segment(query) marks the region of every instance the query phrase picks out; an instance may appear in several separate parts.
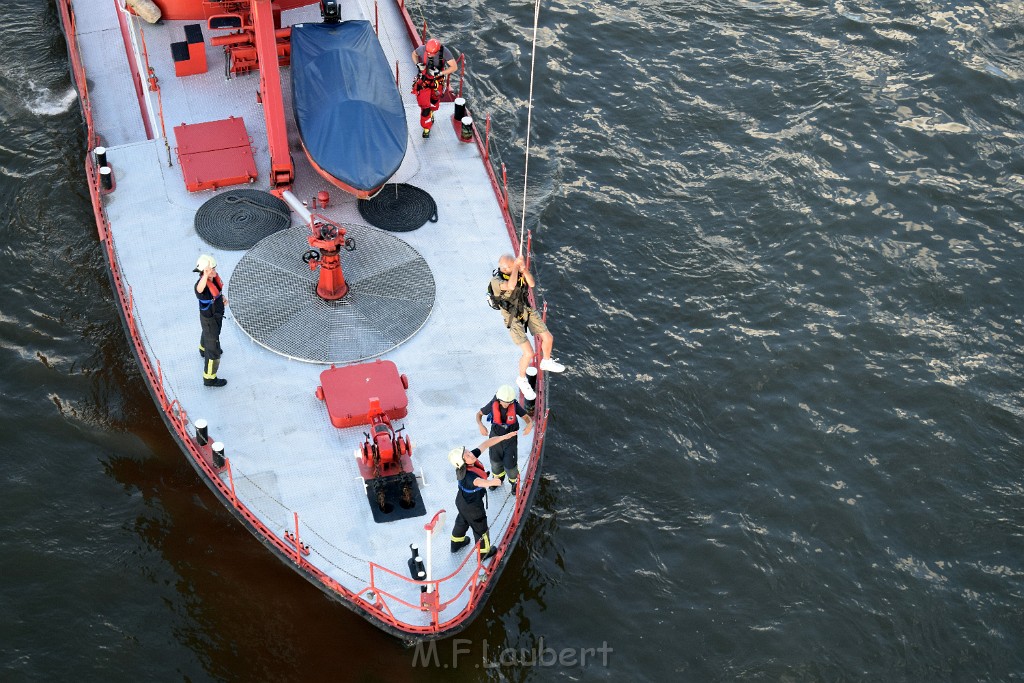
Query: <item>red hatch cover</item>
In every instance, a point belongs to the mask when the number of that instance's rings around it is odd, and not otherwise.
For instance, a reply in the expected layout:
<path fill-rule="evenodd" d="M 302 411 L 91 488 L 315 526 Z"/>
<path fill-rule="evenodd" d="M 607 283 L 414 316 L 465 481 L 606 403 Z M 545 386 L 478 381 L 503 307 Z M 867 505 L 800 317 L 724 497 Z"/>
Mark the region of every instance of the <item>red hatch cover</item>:
<path fill-rule="evenodd" d="M 242 118 L 230 117 L 226 119 L 195 124 L 182 124 L 174 128 L 177 145 L 177 153 L 187 189 L 191 192 L 245 183 L 254 181 L 258 175 L 249 138 Z"/>
<path fill-rule="evenodd" d="M 378 360 L 373 362 L 342 367 L 332 367 L 320 374 L 321 385 L 317 390 L 317 396 L 325 402 L 332 424 L 339 429 L 368 423 L 367 415 L 370 409 L 370 398 L 379 398 L 381 408 L 391 420 L 403 418 L 408 414 L 407 379 L 399 373 L 395 362 Z"/>

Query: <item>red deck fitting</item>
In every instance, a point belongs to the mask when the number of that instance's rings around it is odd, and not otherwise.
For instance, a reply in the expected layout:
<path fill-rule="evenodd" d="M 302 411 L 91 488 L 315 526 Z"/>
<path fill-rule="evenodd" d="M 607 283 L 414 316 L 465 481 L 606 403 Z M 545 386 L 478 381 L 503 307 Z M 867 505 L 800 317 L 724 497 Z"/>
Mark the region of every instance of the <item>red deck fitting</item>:
<path fill-rule="evenodd" d="M 174 128 L 177 145 L 177 153 L 187 189 L 191 192 L 245 183 L 254 181 L 258 175 L 249 138 L 242 118 L 229 117 L 223 120 L 192 124 L 182 124 Z"/>
<path fill-rule="evenodd" d="M 207 62 L 205 50 L 205 45 L 200 25 L 195 23 L 184 27 L 186 37 L 185 41 L 176 42 L 171 44 L 172 59 L 175 67 L 175 72 L 178 77 L 201 74 L 207 72 Z"/>
<path fill-rule="evenodd" d="M 370 363 L 341 367 L 332 367 L 320 374 L 321 385 L 317 390 L 317 397 L 325 401 L 332 424 L 339 429 L 367 423 L 367 414 L 371 398 L 379 398 L 382 409 L 391 420 L 404 418 L 408 414 L 407 379 L 399 373 L 396 365 L 391 361 L 376 360 Z"/>

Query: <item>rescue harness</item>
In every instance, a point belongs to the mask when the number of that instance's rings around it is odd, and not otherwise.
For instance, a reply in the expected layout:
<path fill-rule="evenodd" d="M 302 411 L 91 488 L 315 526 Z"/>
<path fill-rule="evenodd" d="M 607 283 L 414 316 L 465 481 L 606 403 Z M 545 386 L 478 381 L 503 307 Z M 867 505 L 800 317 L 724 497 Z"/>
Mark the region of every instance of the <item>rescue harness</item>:
<path fill-rule="evenodd" d="M 429 88 L 439 92 L 444 78 L 440 73 L 445 65 L 444 60 L 444 46 L 442 45 L 439 51 L 434 55 L 427 55 L 425 50 L 422 57 L 423 68 L 419 73 L 418 77 L 414 80 L 412 92 L 417 93 L 424 88 Z"/>
<path fill-rule="evenodd" d="M 506 324 L 506 328 L 510 327 L 513 319 L 523 320 L 524 325 L 528 323 L 531 311 L 528 299 L 528 292 L 525 286 L 525 280 L 521 275 L 516 287 L 505 297 L 495 294 L 491 281 L 487 286 L 488 304 L 495 310 L 503 310 L 509 314 Z M 493 276 L 507 282 L 510 276 L 497 269 L 493 272 Z"/>

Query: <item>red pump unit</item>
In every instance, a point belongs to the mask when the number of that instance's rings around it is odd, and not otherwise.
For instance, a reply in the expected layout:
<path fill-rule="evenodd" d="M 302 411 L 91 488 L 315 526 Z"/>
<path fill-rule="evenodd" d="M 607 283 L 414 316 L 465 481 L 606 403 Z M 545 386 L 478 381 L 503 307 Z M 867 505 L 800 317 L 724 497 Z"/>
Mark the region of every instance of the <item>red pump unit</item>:
<path fill-rule="evenodd" d="M 365 481 L 367 494 L 375 522 L 387 522 L 396 519 L 424 515 L 426 511 L 418 488 L 411 461 L 412 446 L 409 437 L 400 433 L 403 429 L 395 430 L 386 414 L 382 409 L 378 397 L 370 398 L 370 409 L 367 415 L 371 432 L 364 433 L 365 439 L 358 452 L 360 473 Z"/>
<path fill-rule="evenodd" d="M 368 480 L 378 476 L 389 476 L 404 472 L 403 460 L 408 461 L 411 469 L 412 446 L 408 435 L 401 435 L 402 428 L 396 432 L 386 414 L 381 407 L 380 399 L 375 397 L 370 399 L 370 408 L 367 417 L 371 432 L 365 434 L 365 440 L 361 447 L 360 471 L 363 477 Z"/>

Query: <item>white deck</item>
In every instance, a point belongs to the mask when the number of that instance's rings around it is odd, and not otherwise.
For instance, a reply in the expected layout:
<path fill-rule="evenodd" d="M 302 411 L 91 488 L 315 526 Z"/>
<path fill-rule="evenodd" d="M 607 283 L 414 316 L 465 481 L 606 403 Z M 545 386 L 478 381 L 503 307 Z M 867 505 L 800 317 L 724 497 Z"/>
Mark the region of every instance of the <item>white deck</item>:
<path fill-rule="evenodd" d="M 224 442 L 240 500 L 279 535 L 294 528 L 293 513 L 299 514 L 301 538 L 313 548 L 308 560 L 352 592 L 367 587 L 371 560 L 405 576 L 409 543 L 425 544 L 423 526 L 437 510 L 446 509 L 449 516 L 434 543 L 434 578 L 448 575 L 468 551 L 452 556 L 446 547 L 454 516 L 455 478 L 445 456 L 451 447 L 481 443 L 473 416 L 501 384 L 515 380 L 518 355 L 498 314 L 487 307 L 483 291 L 500 254 L 512 250 L 502 216 L 475 145 L 460 143 L 448 121 L 451 104 L 443 104 L 431 139 L 419 135 L 418 109 L 408 91 L 413 68 L 408 58 L 412 47 L 394 7 L 380 3 L 380 41 L 393 67 L 399 61 L 410 136 L 408 154 L 393 182 L 408 182 L 429 192 L 438 204 L 439 221 L 400 236 L 424 257 L 436 279 L 436 301 L 427 322 L 412 338 L 387 355 L 409 379 L 409 416 L 396 422 L 412 436 L 416 469 L 428 516 L 384 524 L 374 524 L 353 453 L 363 439 L 361 428 L 338 430 L 330 424 L 325 406 L 313 395 L 325 366 L 289 360 L 254 343 L 232 320 L 230 306 L 221 339 L 224 352 L 220 373 L 230 384 L 218 389 L 203 387 L 198 346 L 200 332 L 192 271 L 198 253 L 213 252 L 226 283 L 244 252 L 213 250 L 193 230 L 193 214 L 214 192 L 188 193 L 175 156 L 170 167 L 158 122 L 151 126 L 157 139 L 147 140 L 112 0 L 75 0 L 81 53 L 89 79 L 94 121 L 116 176 L 116 190 L 104 199 L 117 257 L 131 291 L 151 359 L 159 362 L 169 395 L 179 401 L 191 420 L 206 418 L 212 438 Z M 208 45 L 212 32 L 203 25 L 209 68 L 206 74 L 175 78 L 169 43 L 184 39 L 184 22 L 169 21 L 155 27 L 131 18 L 131 26 L 143 29 L 150 63 L 159 79 L 165 123 L 173 156 L 173 126 L 242 116 L 253 143 L 260 176 L 252 188 L 267 189 L 269 160 L 261 107 L 256 102 L 257 72 L 225 80 L 222 50 Z M 339 222 L 364 223 L 353 199 L 330 185 L 307 166 L 293 125 L 289 141 L 297 173 L 293 193 L 305 200 L 326 188 L 332 196 L 326 215 Z M 506 487 L 491 495 L 488 513 L 493 541 L 500 542 L 507 530 L 514 503 Z M 345 19 L 373 19 L 373 3 L 344 2 Z M 284 13 L 284 25 L 320 20 L 317 6 Z M 521 471 L 528 472 L 532 435 L 519 439 Z M 397 582 L 387 588 L 418 604 L 418 588 Z M 391 605 L 400 619 L 426 625 L 425 614 Z M 290 120 L 289 72 L 282 68 L 282 87 Z M 154 93 L 146 92 L 153 112 L 159 109 Z M 295 216 L 292 229 L 309 232 Z M 358 5 L 363 16 L 351 16 Z"/>

